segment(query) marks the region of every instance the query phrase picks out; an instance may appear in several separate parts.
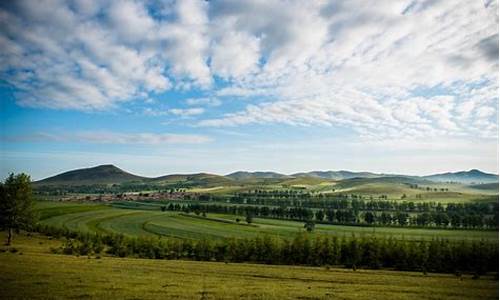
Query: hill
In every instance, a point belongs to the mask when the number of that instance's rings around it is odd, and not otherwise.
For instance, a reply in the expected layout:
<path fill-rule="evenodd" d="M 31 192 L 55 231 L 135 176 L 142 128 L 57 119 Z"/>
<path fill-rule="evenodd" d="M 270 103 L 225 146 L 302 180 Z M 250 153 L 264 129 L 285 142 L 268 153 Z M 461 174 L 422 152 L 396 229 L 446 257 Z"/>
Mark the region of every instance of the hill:
<path fill-rule="evenodd" d="M 148 178 L 131 174 L 113 165 L 101 165 L 94 167 L 74 170 L 66 172 L 41 180 L 34 182 L 35 185 L 81 185 L 104 184 L 110 184 L 127 182 L 132 181 L 142 181 Z"/>
<path fill-rule="evenodd" d="M 481 183 L 494 183 L 499 181 L 498 175 L 494 174 L 486 173 L 476 169 L 473 169 L 469 171 L 451 172 L 426 176 L 421 177 L 433 181 L 444 182 L 474 183 L 478 184 Z"/>
<path fill-rule="evenodd" d="M 387 175 L 368 172 L 354 172 L 343 170 L 338 171 L 316 171 L 296 173 L 290 176 L 297 177 L 313 177 L 326 179 L 339 180 L 357 178 L 374 178 L 387 176 Z"/>
<path fill-rule="evenodd" d="M 150 183 L 162 184 L 166 185 L 171 184 L 182 184 L 194 186 L 199 186 L 206 187 L 226 185 L 231 185 L 234 183 L 232 179 L 219 175 L 206 173 L 198 173 L 196 174 L 177 174 L 167 175 L 151 179 L 150 178 Z"/>
<path fill-rule="evenodd" d="M 485 191 L 490 191 L 497 192 L 497 194 L 499 190 L 499 186 L 497 182 L 493 183 L 489 183 L 479 184 L 470 185 L 467 187 L 474 189 Z"/>
<path fill-rule="evenodd" d="M 230 186 L 243 185 L 274 185 L 278 184 L 297 185 L 319 185 L 324 182 L 337 181 L 344 187 L 368 184 L 409 184 L 456 183 L 467 185 L 477 185 L 468 187 L 471 189 L 492 191 L 496 188 L 491 184 L 498 183 L 498 175 L 485 173 L 478 170 L 474 170 L 451 173 L 436 174 L 427 176 L 413 176 L 382 174 L 367 172 L 355 172 L 343 170 L 337 171 L 316 171 L 296 173 L 291 175 L 267 171 L 258 171 L 254 172 L 242 171 L 235 172 L 224 176 L 215 174 L 204 173 L 186 174 L 173 174 L 152 178 L 135 175 L 127 172 L 113 165 L 102 165 L 94 167 L 74 170 L 66 172 L 35 182 L 35 186 L 75 186 L 105 184 L 120 184 L 128 182 L 140 182 L 146 184 L 168 185 L 179 184 L 193 187 L 197 186 L 202 187 Z M 489 184 L 486 186 L 477 186 L 481 184 Z"/>
<path fill-rule="evenodd" d="M 274 172 L 255 172 L 239 171 L 226 175 L 225 176 L 225 177 L 230 178 L 234 180 L 243 180 L 262 179 L 281 179 L 292 178 L 292 176 L 290 176 Z"/>

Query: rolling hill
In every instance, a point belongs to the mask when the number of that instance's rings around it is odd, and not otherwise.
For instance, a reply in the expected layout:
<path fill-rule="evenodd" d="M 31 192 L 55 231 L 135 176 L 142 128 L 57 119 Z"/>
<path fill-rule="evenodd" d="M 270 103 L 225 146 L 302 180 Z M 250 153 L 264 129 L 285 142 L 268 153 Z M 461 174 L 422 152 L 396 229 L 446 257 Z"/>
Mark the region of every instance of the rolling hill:
<path fill-rule="evenodd" d="M 66 172 L 41 180 L 34 182 L 35 185 L 81 185 L 104 184 L 122 183 L 132 181 L 142 181 L 148 178 L 131 174 L 113 165 L 101 165 L 94 167 L 74 170 Z"/>
<path fill-rule="evenodd" d="M 296 177 L 313 177 L 326 179 L 339 180 L 357 178 L 374 178 L 388 176 L 383 174 L 377 174 L 369 172 L 354 172 L 343 170 L 338 171 L 313 171 L 305 173 L 305 172 L 292 174 L 291 176 Z"/>
<path fill-rule="evenodd" d="M 201 173 L 196 174 L 179 174 L 167 175 L 151 179 L 150 178 L 150 183 L 165 184 L 182 184 L 196 186 L 208 187 L 226 185 L 233 185 L 233 180 L 229 178 L 215 174 Z"/>
<path fill-rule="evenodd" d="M 244 180 L 263 179 L 286 179 L 294 177 L 292 176 L 286 175 L 274 172 L 255 172 L 239 171 L 227 175 L 224 177 L 230 178 L 236 180 Z"/>
<path fill-rule="evenodd" d="M 287 175 L 275 172 L 258 172 L 239 171 L 224 176 L 215 174 L 204 173 L 188 174 L 172 174 L 153 178 L 135 175 L 127 172 L 113 165 L 102 165 L 94 167 L 74 170 L 66 172 L 41 180 L 34 182 L 36 186 L 51 185 L 66 185 L 70 186 L 104 184 L 119 184 L 127 182 L 138 182 L 162 185 L 181 184 L 204 187 L 227 186 L 254 184 L 266 185 L 271 184 L 307 184 L 312 185 L 330 181 L 338 181 L 343 186 L 370 184 L 409 184 L 450 183 L 450 182 L 471 185 L 489 184 L 485 186 L 470 186 L 478 190 L 487 189 L 495 189 L 491 185 L 498 182 L 498 175 L 486 173 L 478 170 L 474 170 L 451 173 L 436 174 L 427 176 L 413 176 L 382 174 L 367 172 L 355 172 L 343 170 L 337 171 L 315 171 L 298 173 Z"/>
<path fill-rule="evenodd" d="M 498 175 L 494 174 L 486 173 L 476 169 L 473 169 L 469 171 L 451 172 L 426 176 L 423 176 L 422 178 L 434 181 L 441 182 L 449 182 L 470 183 L 474 183 L 478 184 L 483 183 L 494 183 L 499 181 Z"/>

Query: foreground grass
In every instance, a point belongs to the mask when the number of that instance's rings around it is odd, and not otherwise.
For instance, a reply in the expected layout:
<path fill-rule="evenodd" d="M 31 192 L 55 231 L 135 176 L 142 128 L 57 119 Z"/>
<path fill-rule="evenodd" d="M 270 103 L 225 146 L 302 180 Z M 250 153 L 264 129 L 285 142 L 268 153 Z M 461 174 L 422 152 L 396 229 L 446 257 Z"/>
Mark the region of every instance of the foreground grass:
<path fill-rule="evenodd" d="M 7 251 L 0 252 L 0 298 L 9 299 L 97 298 L 104 299 L 275 299 L 478 299 L 498 299 L 498 281 L 490 277 L 474 280 L 469 276 L 458 278 L 454 276 L 430 274 L 426 276 L 419 273 L 404 272 L 333 269 L 307 267 L 275 266 L 244 264 L 230 264 L 206 262 L 154 260 L 125 258 L 102 257 L 101 259 L 50 254 L 49 248 L 57 246 L 61 243 L 42 236 L 28 237 L 24 235 L 15 236 L 14 246 L 19 252 L 14 253 Z M 10 249 L 3 245 L 2 250 Z"/>

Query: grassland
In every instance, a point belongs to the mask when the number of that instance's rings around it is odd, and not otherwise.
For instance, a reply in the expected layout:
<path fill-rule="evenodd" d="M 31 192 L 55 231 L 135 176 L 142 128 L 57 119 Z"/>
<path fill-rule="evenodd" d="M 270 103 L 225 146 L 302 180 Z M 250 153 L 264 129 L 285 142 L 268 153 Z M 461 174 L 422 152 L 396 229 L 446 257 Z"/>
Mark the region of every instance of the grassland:
<path fill-rule="evenodd" d="M 424 180 L 416 180 L 403 177 L 369 178 L 358 178 L 338 181 L 334 180 L 310 177 L 298 177 L 300 178 L 286 179 L 250 180 L 233 183 L 229 185 L 222 185 L 207 187 L 196 187 L 186 190 L 191 193 L 201 193 L 217 195 L 225 195 L 256 190 L 274 191 L 300 189 L 301 191 L 316 194 L 321 193 L 327 195 L 352 194 L 364 197 L 372 197 L 376 199 L 380 196 L 386 196 L 390 200 L 401 200 L 402 195 L 405 195 L 405 201 L 422 202 L 460 203 L 484 201 L 498 201 L 498 184 L 471 185 L 454 183 L 441 183 Z M 418 184 L 418 188 L 411 188 L 412 185 Z"/>
<path fill-rule="evenodd" d="M 237 218 L 244 219 L 244 217 L 224 214 L 208 214 L 206 218 L 183 214 L 176 212 L 160 212 L 159 204 L 137 203 L 131 202 L 128 206 L 122 203 L 121 208 L 102 205 L 60 203 L 56 202 L 40 202 L 37 206 L 41 216 L 42 224 L 61 227 L 85 232 L 120 233 L 130 236 L 161 236 L 177 238 L 200 239 L 207 238 L 216 239 L 253 237 L 264 234 L 275 235 L 286 238 L 292 238 L 297 233 L 304 230 L 304 223 L 295 221 L 255 218 L 251 227 L 242 221 L 236 222 Z M 379 227 L 345 226 L 337 225 L 317 224 L 314 234 L 323 234 L 336 235 L 340 237 L 353 235 L 358 236 L 364 235 L 391 236 L 397 239 L 419 240 L 423 239 L 444 238 L 452 240 L 479 240 L 498 241 L 498 232 L 481 230 L 458 230 Z"/>
<path fill-rule="evenodd" d="M 459 278 L 452 275 L 432 274 L 424 275 L 420 273 L 388 271 L 379 271 L 335 269 L 293 266 L 275 266 L 244 264 L 229 264 L 210 262 L 156 260 L 106 257 L 99 258 L 58 255 L 50 253 L 50 247 L 57 247 L 61 242 L 41 236 L 28 237 L 24 235 L 17 235 L 14 241 L 14 246 L 18 252 L 12 254 L 6 246 L 0 247 L 0 283 L 1 299 L 87 299 L 91 298 L 108 299 L 333 299 L 498 299 L 498 281 L 491 277 L 484 277 L 474 280 L 469 275 Z"/>

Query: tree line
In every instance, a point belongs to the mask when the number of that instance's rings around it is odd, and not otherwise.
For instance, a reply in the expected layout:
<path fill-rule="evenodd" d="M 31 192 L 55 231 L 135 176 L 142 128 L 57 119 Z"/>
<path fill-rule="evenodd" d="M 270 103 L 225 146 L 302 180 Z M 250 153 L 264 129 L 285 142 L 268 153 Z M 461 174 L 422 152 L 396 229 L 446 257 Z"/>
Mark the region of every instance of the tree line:
<path fill-rule="evenodd" d="M 485 273 L 498 271 L 498 244 L 481 241 L 470 241 L 452 242 L 442 239 L 437 239 L 430 241 L 410 241 L 381 237 L 357 237 L 315 236 L 305 233 L 298 233 L 292 240 L 266 235 L 243 239 L 235 238 L 219 240 L 201 240 L 197 241 L 172 238 L 135 238 L 117 234 L 94 234 L 77 232 L 62 228 L 39 225 L 35 227 L 38 232 L 59 238 L 64 237 L 68 238 L 62 247 L 52 251 L 67 254 L 87 255 L 105 253 L 121 257 L 134 257 L 158 259 L 182 259 L 206 261 L 242 262 L 272 264 L 325 266 L 344 266 L 354 270 L 358 268 L 377 269 L 383 268 L 410 271 L 456 273 L 468 272 L 480 275 Z"/>
<path fill-rule="evenodd" d="M 185 204 L 171 203 L 160 208 L 163 210 L 202 213 L 218 213 L 240 215 L 251 215 L 257 217 L 294 220 L 301 221 L 309 221 L 313 220 L 319 223 L 323 223 L 347 225 L 365 225 L 398 226 L 436 227 L 445 228 L 468 229 L 493 229 L 498 228 L 498 211 L 491 215 L 486 215 L 474 212 L 468 213 L 463 210 L 444 210 L 440 212 L 420 213 L 394 212 L 377 212 L 367 211 L 361 213 L 352 209 L 313 209 L 302 207 L 278 207 L 247 205 L 228 205 L 193 203 Z"/>
<path fill-rule="evenodd" d="M 481 202 L 461 203 L 450 203 L 446 205 L 433 201 L 424 202 L 376 200 L 367 200 L 359 199 L 355 194 L 348 197 L 343 195 L 328 196 L 323 199 L 287 199 L 263 198 L 245 197 L 240 194 L 232 196 L 228 199 L 220 196 L 213 196 L 208 199 L 210 201 L 222 201 L 237 204 L 245 204 L 275 206 L 286 206 L 316 208 L 349 209 L 360 211 L 394 211 L 417 212 L 457 212 L 470 213 L 493 214 L 499 210 L 498 201 Z M 208 198 L 198 199 L 205 200 Z"/>

